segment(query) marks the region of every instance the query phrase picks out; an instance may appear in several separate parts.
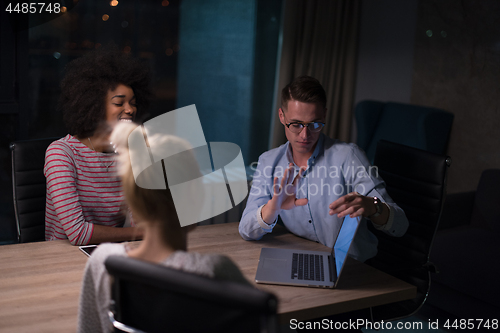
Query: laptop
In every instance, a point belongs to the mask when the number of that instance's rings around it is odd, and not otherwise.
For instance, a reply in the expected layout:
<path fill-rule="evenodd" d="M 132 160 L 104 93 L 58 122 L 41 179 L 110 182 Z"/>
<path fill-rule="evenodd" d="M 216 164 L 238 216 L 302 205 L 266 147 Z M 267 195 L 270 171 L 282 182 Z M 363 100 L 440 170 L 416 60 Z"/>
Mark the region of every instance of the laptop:
<path fill-rule="evenodd" d="M 346 216 L 343 221 L 335 242 L 331 252 L 270 248 L 262 248 L 256 275 L 255 280 L 257 283 L 326 288 L 334 288 L 338 285 L 339 278 L 345 264 L 347 255 L 360 223 L 361 217 L 353 218 Z"/>

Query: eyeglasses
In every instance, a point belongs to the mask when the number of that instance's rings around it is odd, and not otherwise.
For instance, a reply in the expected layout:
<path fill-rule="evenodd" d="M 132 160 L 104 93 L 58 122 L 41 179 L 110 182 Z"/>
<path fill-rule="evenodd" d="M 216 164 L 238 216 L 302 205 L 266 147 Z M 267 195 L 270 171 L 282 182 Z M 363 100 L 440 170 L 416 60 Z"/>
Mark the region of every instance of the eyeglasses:
<path fill-rule="evenodd" d="M 285 124 L 293 134 L 298 134 L 302 131 L 304 127 L 308 127 L 310 131 L 315 133 L 321 131 L 321 130 L 325 124 L 326 123 L 320 122 L 311 122 L 307 123 L 301 122 L 291 122 L 293 123 L 289 123 Z"/>

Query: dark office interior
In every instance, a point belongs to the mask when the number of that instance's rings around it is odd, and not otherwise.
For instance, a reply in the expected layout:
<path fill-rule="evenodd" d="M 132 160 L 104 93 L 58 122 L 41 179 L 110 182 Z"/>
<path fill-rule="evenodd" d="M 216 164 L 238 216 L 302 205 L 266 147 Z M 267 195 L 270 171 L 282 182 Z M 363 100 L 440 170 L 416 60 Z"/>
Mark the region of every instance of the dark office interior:
<path fill-rule="evenodd" d="M 344 116 L 335 116 L 342 124 L 328 130 L 328 134 L 355 143 L 360 135 L 354 113 L 357 103 L 368 100 L 416 105 L 443 110 L 451 114 L 453 119 L 443 154 L 451 157 L 446 186 L 447 197 L 430 257 L 441 263 L 431 275 L 432 282 L 426 306 L 420 311 L 420 318 L 498 318 L 500 287 L 495 281 L 498 270 L 500 225 L 499 194 L 495 189 L 499 181 L 500 155 L 498 147 L 500 140 L 500 25 L 500 2 L 493 0 L 474 1 L 432 0 L 360 0 L 344 6 L 345 22 L 351 29 L 353 57 L 342 60 L 345 67 L 352 66 L 351 78 L 332 80 L 317 69 L 321 61 L 311 56 L 306 65 L 293 67 L 288 63 L 304 56 L 321 35 L 324 26 L 303 27 L 315 19 L 294 20 L 299 14 L 291 7 L 312 8 L 317 17 L 321 16 L 322 6 L 331 7 L 328 0 L 295 1 L 235 0 L 157 0 L 153 1 L 125 0 L 116 1 L 78 0 L 66 2 L 66 13 L 41 19 L 9 15 L 5 11 L 8 1 L 3 1 L 0 28 L 0 245 L 18 242 L 12 190 L 11 141 L 54 137 L 59 138 L 67 134 L 57 105 L 65 64 L 89 51 L 110 44 L 144 61 L 151 69 L 154 95 L 145 120 L 187 105 L 196 104 L 207 141 L 224 141 L 238 143 L 247 166 L 257 161 L 260 154 L 284 142 L 284 135 L 276 128 L 280 84 L 292 75 L 316 75 L 325 88 L 330 84 L 343 93 L 334 104 Z M 302 41 L 310 38 L 311 44 L 290 45 L 290 27 L 302 30 Z"/>

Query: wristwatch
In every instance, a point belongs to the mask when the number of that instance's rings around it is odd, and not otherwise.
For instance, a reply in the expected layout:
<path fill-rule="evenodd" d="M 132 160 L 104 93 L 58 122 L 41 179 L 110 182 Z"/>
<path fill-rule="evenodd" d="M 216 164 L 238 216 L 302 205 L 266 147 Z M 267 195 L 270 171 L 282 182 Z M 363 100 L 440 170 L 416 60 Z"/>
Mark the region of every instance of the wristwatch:
<path fill-rule="evenodd" d="M 369 219 L 378 217 L 382 213 L 383 209 L 383 205 L 382 201 L 378 198 L 377 197 L 373 197 L 373 202 L 376 208 L 376 212 L 372 215 L 368 217 L 371 218 Z"/>

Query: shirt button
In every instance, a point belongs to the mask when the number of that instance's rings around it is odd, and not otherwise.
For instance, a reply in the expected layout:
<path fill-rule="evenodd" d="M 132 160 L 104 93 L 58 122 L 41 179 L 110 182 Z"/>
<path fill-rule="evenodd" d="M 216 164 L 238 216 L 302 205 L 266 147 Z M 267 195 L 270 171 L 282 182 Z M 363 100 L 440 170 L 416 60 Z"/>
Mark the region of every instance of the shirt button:
<path fill-rule="evenodd" d="M 309 223 L 312 223 L 312 220 L 309 220 Z"/>

